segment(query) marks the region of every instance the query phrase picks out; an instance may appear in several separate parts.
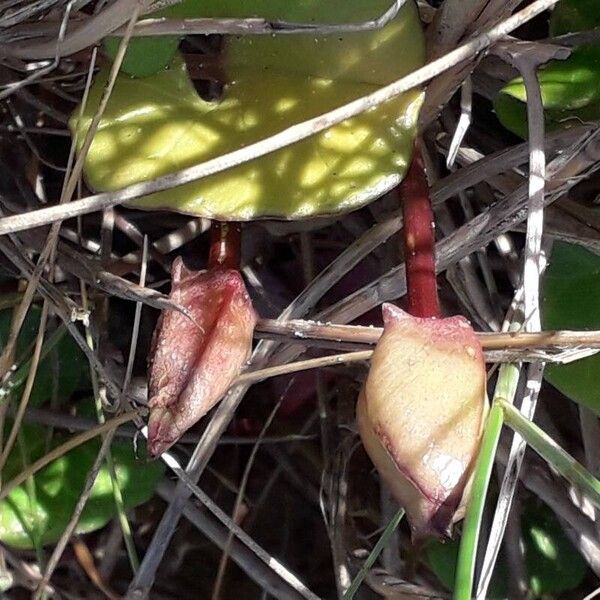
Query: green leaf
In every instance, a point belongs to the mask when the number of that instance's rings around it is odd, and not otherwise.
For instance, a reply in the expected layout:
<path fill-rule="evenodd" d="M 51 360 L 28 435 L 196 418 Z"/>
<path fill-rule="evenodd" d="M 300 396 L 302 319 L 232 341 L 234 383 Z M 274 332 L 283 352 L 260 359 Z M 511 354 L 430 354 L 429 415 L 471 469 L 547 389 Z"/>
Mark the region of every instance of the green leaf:
<path fill-rule="evenodd" d="M 452 591 L 455 583 L 455 575 L 457 566 L 460 540 L 445 541 L 432 540 L 425 546 L 425 561 L 434 574 L 446 589 Z"/>
<path fill-rule="evenodd" d="M 423 36 L 414 3 L 407 3 L 393 21 L 379 31 L 324 37 L 308 36 L 228 36 L 222 66 L 228 84 L 218 102 L 205 102 L 198 95 L 180 58 L 175 58 L 169 68 L 139 81 L 120 75 L 86 160 L 84 172 L 90 187 L 106 192 L 165 175 L 252 144 L 303 120 L 307 120 L 371 92 L 422 65 L 424 58 Z M 304 141 L 207 178 L 148 196 L 131 203 L 136 208 L 170 210 L 224 220 L 248 220 L 261 217 L 300 218 L 351 211 L 373 200 L 400 181 L 409 163 L 422 93 L 415 90 Z M 253 5 L 258 15 L 304 21 L 323 20 L 360 20 L 365 16 L 377 17 L 389 6 L 388 0 L 315 2 L 311 0 L 296 3 L 256 1 Z M 96 78 L 82 118 L 77 108 L 69 124 L 81 145 L 100 100 L 108 75 L 105 67 Z M 183 4 L 178 16 L 192 16 L 181 12 L 203 10 L 202 16 L 247 16 L 247 3 L 214 1 Z"/>
<path fill-rule="evenodd" d="M 179 43 L 179 37 L 173 36 L 148 36 L 146 37 L 137 37 L 130 39 L 120 70 L 128 75 L 141 78 L 150 76 L 166 68 L 171 62 L 176 54 Z M 110 58 L 114 59 L 122 38 L 114 37 L 108 37 L 103 40 L 104 49 Z"/>
<path fill-rule="evenodd" d="M 11 546 L 28 549 L 41 545 L 54 543 L 59 539 L 69 520 L 100 446 L 96 439 L 71 451 L 34 475 L 33 480 L 34 493 L 30 494 L 30 487 L 25 483 L 13 490 L 0 504 L 0 540 Z M 125 508 L 130 509 L 147 501 L 153 494 L 155 486 L 164 471 L 160 462 L 143 462 L 135 457 L 131 444 L 114 443 L 111 449 L 118 481 L 123 497 Z M 90 498 L 82 514 L 76 533 L 86 533 L 104 527 L 116 514 L 110 474 L 107 468 L 103 466 L 93 487 Z M 45 452 L 45 430 L 39 427 L 23 426 L 22 433 L 29 455 L 27 463 L 33 462 Z M 15 449 L 9 457 L 4 475 L 7 480 L 22 471 L 25 466 L 19 451 Z"/>
<path fill-rule="evenodd" d="M 570 57 L 563 61 L 552 61 L 540 71 L 539 78 L 547 130 L 552 131 L 562 127 L 600 119 L 600 47 L 590 46 L 583 46 L 574 50 Z M 517 78 L 508 83 L 497 96 L 494 103 L 497 116 L 505 127 L 523 138 L 527 137 L 526 97 L 525 88 L 522 78 Z"/>
<path fill-rule="evenodd" d="M 550 21 L 550 35 L 556 36 L 588 30 L 600 26 L 600 13 L 597 0 L 561 0 L 556 6 L 552 14 Z"/>
<path fill-rule="evenodd" d="M 574 49 L 568 59 L 551 61 L 539 71 L 539 79 L 545 113 L 545 123 L 548 131 L 600 119 L 600 47 L 592 45 L 585 45 Z M 600 26 L 600 15 L 597 0 L 561 0 L 554 10 L 550 23 L 550 30 L 552 35 L 583 31 Z M 523 78 L 516 78 L 507 84 L 497 96 L 494 103 L 497 116 L 505 127 L 523 138 L 527 137 L 526 95 Z"/>
<path fill-rule="evenodd" d="M 450 591 L 454 591 L 456 572 L 460 543 L 460 539 L 453 540 L 444 542 L 435 540 L 428 543 L 425 548 L 425 560 L 427 564 L 445 588 Z M 499 560 L 496 567 L 488 594 L 489 600 L 506 598 L 508 590 L 506 564 L 503 560 Z"/>
<path fill-rule="evenodd" d="M 600 257 L 586 250 L 580 246 L 557 242 L 554 246 L 543 284 L 543 324 L 545 329 L 574 329 L 579 330 L 600 329 Z M 586 406 L 600 415 L 600 356 L 595 355 L 566 365 L 547 365 L 545 372 L 545 378 L 560 391 L 573 400 Z"/>
<path fill-rule="evenodd" d="M 133 77 L 144 78 L 159 72 L 167 68 L 175 56 L 182 36 L 134 36 L 130 38 L 120 71 Z M 188 3 L 184 1 L 162 10 L 156 11 L 145 16 L 149 18 L 184 18 L 189 16 L 189 9 L 184 6 Z M 114 60 L 122 37 L 110 36 L 103 40 L 103 48 L 107 55 Z"/>
<path fill-rule="evenodd" d="M 555 597 L 559 594 L 575 589 L 580 585 L 587 572 L 587 564 L 576 549 L 568 539 L 552 511 L 543 504 L 535 507 L 531 506 L 522 514 L 522 530 L 526 553 L 526 562 L 529 574 L 531 591 L 538 597 L 551 595 Z"/>
<path fill-rule="evenodd" d="M 587 571 L 587 566 L 584 560 L 566 537 L 560 525 L 551 510 L 544 505 L 535 503 L 527 507 L 522 516 L 522 528 L 530 590 L 536 598 L 550 595 L 554 596 L 577 588 L 581 583 Z M 446 589 L 453 591 L 459 544 L 459 540 L 445 542 L 433 541 L 428 543 L 425 549 L 425 561 Z M 508 597 L 508 570 L 506 561 L 501 555 L 498 561 L 488 596 L 490 600 Z"/>
<path fill-rule="evenodd" d="M 421 25 L 413 1 L 409 0 L 394 19 L 381 29 L 373 31 L 341 33 L 335 35 L 291 34 L 227 36 L 221 65 L 230 81 L 252 73 L 261 78 L 265 72 L 314 77 L 331 80 L 385 85 L 423 64 L 424 49 Z M 171 8 L 170 16 L 185 18 L 197 17 L 240 18 L 256 17 L 276 21 L 283 20 L 298 23 L 360 23 L 380 16 L 391 6 L 389 0 L 297 0 L 293 2 L 286 0 L 187 0 Z"/>
<path fill-rule="evenodd" d="M 51 400 L 55 385 L 59 402 L 63 402 L 69 398 L 89 371 L 88 363 L 85 357 L 71 336 L 65 334 L 55 347 L 39 364 L 29 403 L 30 406 L 39 406 Z M 37 335 L 41 311 L 39 307 L 33 306 L 26 317 L 17 342 L 17 359 L 24 358 L 29 358 Z M 0 349 L 4 348 L 8 338 L 12 316 L 12 310 L 0 311 Z M 23 390 L 23 384 L 11 391 L 14 398 L 19 398 Z"/>

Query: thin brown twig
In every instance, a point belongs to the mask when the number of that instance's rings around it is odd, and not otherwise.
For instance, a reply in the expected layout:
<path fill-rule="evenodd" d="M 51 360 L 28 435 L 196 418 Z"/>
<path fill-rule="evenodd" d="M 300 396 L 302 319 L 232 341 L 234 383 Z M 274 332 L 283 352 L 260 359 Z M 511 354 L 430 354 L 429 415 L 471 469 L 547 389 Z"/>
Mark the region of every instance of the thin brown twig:
<path fill-rule="evenodd" d="M 292 586 L 296 593 L 307 600 L 320 600 L 315 594 L 284 565 L 262 548 L 236 523 L 198 486 L 193 482 L 177 461 L 169 452 L 165 452 L 161 457 L 167 466 L 180 478 L 180 482 L 222 523 L 259 558 L 265 562 L 270 568 Z M 140 597 L 136 593 L 133 597 Z M 181 508 L 182 512 L 185 504 Z"/>
<path fill-rule="evenodd" d="M 95 565 L 94 557 L 85 542 L 80 538 L 75 536 L 72 542 L 74 553 L 79 563 L 93 584 L 97 588 L 110 600 L 120 600 L 120 596 L 113 590 L 110 587 L 103 579 Z"/>
<path fill-rule="evenodd" d="M 300 597 L 292 587 L 263 561 L 249 548 L 239 540 L 234 539 L 231 549 L 231 558 L 260 587 L 275 598 L 283 600 L 296 600 Z M 229 532 L 218 520 L 203 509 L 197 507 L 196 503 L 188 502 L 185 506 L 183 513 L 190 523 L 220 548 L 224 548 Z M 165 479 L 158 484 L 158 493 L 168 504 L 173 497 L 175 490 L 174 484 Z"/>
<path fill-rule="evenodd" d="M 246 372 L 239 376 L 235 383 L 238 384 L 253 384 L 266 379 L 286 374 L 294 373 L 300 371 L 344 364 L 369 360 L 372 354 L 372 350 L 362 350 L 364 351 L 349 352 L 293 362 L 287 364 Z"/>
<path fill-rule="evenodd" d="M 550 330 L 535 332 L 477 332 L 476 334 L 484 350 L 525 350 L 529 349 L 544 350 L 580 348 L 600 348 L 600 330 L 579 331 L 571 330 Z M 306 339 L 327 340 L 371 345 L 377 343 L 383 331 L 381 327 L 331 324 L 299 319 L 287 321 L 261 318 L 257 323 L 255 330 L 259 338 L 261 333 L 278 335 L 278 339 L 285 338 L 301 342 Z"/>

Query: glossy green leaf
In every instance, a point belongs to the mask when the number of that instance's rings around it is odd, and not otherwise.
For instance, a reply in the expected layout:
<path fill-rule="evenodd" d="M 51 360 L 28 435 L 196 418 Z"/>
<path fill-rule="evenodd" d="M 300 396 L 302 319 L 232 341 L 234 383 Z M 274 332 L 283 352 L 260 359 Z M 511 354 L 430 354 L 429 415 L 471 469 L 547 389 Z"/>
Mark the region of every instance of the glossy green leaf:
<path fill-rule="evenodd" d="M 66 527 L 82 489 L 88 472 L 92 465 L 99 449 L 99 441 L 93 440 L 71 451 L 34 475 L 33 480 L 33 495 L 26 482 L 13 490 L 6 499 L 0 501 L 0 540 L 8 545 L 20 548 L 34 548 L 39 545 L 50 544 L 57 541 Z M 131 444 L 115 443 L 111 449 L 118 481 L 123 497 L 125 508 L 130 509 L 148 500 L 152 495 L 156 484 L 163 472 L 162 464 L 158 462 L 147 463 L 135 458 Z M 107 468 L 103 466 L 94 485 L 90 498 L 84 510 L 76 530 L 79 533 L 91 532 L 105 526 L 116 514 L 110 474 Z M 26 426 L 21 429 L 29 456 L 28 465 L 45 452 L 45 431 L 38 427 Z M 21 471 L 25 467 L 19 450 L 15 448 L 9 457 L 3 476 L 8 480 Z"/>
<path fill-rule="evenodd" d="M 39 406 L 50 400 L 55 390 L 59 402 L 68 399 L 77 388 L 89 371 L 88 362 L 72 337 L 67 334 L 63 336 L 56 346 L 45 358 L 40 361 L 29 402 L 30 406 Z M 17 344 L 17 360 L 30 357 L 38 330 L 40 311 L 39 307 L 34 306 L 30 310 L 24 322 Z M 0 311 L 0 349 L 4 348 L 9 334 L 12 315 L 12 310 Z M 23 390 L 23 385 L 19 385 L 11 391 L 14 398 L 19 398 Z"/>
<path fill-rule="evenodd" d="M 395 19 L 379 30 L 347 33 L 326 36 L 292 34 L 225 36 L 223 67 L 230 81 L 254 71 L 260 78 L 266 72 L 303 75 L 333 80 L 384 85 L 423 64 L 423 41 L 420 23 L 412 0 L 408 0 Z M 277 21 L 282 20 L 298 23 L 361 23 L 380 16 L 391 6 L 389 0 L 299 0 L 293 2 L 287 0 L 186 0 L 170 9 L 170 15 L 182 18 L 199 17 L 239 18 L 256 17 Z"/>
<path fill-rule="evenodd" d="M 546 128 L 550 131 L 588 121 L 600 120 L 600 46 L 586 45 L 574 49 L 568 59 L 551 61 L 538 72 L 545 114 Z M 556 35 L 587 30 L 600 25 L 600 15 L 597 0 L 563 0 L 555 7 L 550 24 L 551 34 Z M 522 78 L 516 78 L 507 84 L 496 97 L 494 105 L 499 119 L 505 127 L 522 137 L 527 137 L 526 94 Z"/>
<path fill-rule="evenodd" d="M 600 47 L 584 46 L 574 50 L 570 57 L 563 61 L 551 61 L 539 74 L 539 78 L 545 114 L 546 127 L 549 132 L 570 125 L 577 125 L 583 122 L 600 119 Z M 498 117 L 504 126 L 523 138 L 527 137 L 526 94 L 522 78 L 517 78 L 506 85 L 495 99 L 495 109 Z"/>
<path fill-rule="evenodd" d="M 323 38 L 313 36 L 230 36 L 223 57 L 223 70 L 230 82 L 219 102 L 206 102 L 199 98 L 181 59 L 175 58 L 169 69 L 139 81 L 120 75 L 84 166 L 88 185 L 97 190 L 114 190 L 188 167 L 258 141 L 296 123 L 314 117 L 368 93 L 420 66 L 424 59 L 423 37 L 415 6 L 409 1 L 383 30 Z M 131 205 L 146 209 L 166 209 L 213 218 L 243 220 L 265 217 L 296 218 L 354 210 L 381 195 L 400 181 L 409 162 L 422 95 L 416 90 L 299 143 L 211 177 L 137 200 Z M 257 15 L 303 21 L 360 21 L 366 16 L 377 17 L 389 6 L 387 0 L 366 3 L 336 0 L 328 3 L 311 0 L 295 3 L 256 1 L 253 5 Z M 76 110 L 70 124 L 81 144 L 100 99 L 108 71 L 104 68 L 94 82 L 82 119 Z M 247 16 L 235 1 L 183 3 L 179 16 L 192 16 L 181 11 L 197 11 L 201 5 L 205 16 Z"/>
<path fill-rule="evenodd" d="M 543 324 L 545 329 L 600 329 L 600 257 L 577 245 L 558 242 L 554 245 L 543 283 Z M 564 365 L 547 365 L 545 372 L 546 379 L 568 397 L 600 414 L 600 356 L 596 355 Z"/>

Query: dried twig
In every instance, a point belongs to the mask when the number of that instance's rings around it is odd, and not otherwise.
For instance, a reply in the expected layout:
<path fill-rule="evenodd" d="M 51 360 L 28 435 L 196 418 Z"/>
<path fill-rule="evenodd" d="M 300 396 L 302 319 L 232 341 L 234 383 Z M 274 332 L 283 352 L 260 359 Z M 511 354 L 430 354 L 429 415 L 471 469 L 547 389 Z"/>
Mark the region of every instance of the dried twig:
<path fill-rule="evenodd" d="M 234 539 L 229 550 L 232 560 L 252 579 L 263 589 L 277 599 L 288 600 L 297 600 L 302 597 L 275 572 L 242 543 Z M 198 509 L 193 503 L 188 502 L 183 509 L 183 514 L 195 527 L 220 548 L 224 548 L 227 541 L 229 532 L 213 517 L 203 510 Z M 173 499 L 175 491 L 175 485 L 163 480 L 158 487 L 158 494 L 168 503 Z"/>
<path fill-rule="evenodd" d="M 567 349 L 600 349 L 600 331 L 585 331 L 551 330 L 535 332 L 477 332 L 477 336 L 484 350 L 532 350 L 549 351 Z M 261 333 L 278 335 L 278 339 L 311 340 L 327 340 L 371 345 L 377 343 L 383 331 L 382 327 L 342 325 L 297 319 L 288 321 L 268 319 L 259 319 L 256 326 L 256 331 L 259 337 Z"/>

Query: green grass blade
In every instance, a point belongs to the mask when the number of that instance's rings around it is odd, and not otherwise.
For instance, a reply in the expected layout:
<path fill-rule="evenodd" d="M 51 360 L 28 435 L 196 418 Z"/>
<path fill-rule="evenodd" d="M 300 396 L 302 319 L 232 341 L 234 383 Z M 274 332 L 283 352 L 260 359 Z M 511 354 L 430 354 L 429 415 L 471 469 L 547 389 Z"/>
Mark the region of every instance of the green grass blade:
<path fill-rule="evenodd" d="M 369 570 L 373 565 L 399 524 L 405 514 L 404 509 L 399 509 L 387 526 L 364 563 L 362 567 L 355 577 L 350 586 L 343 596 L 343 600 L 352 600 L 363 582 Z"/>
<path fill-rule="evenodd" d="M 593 476 L 588 470 L 571 456 L 548 435 L 536 425 L 523 417 L 515 408 L 504 400 L 498 401 L 503 410 L 505 422 L 527 442 L 544 460 L 555 468 L 568 481 L 582 490 L 596 507 L 600 507 L 600 481 Z"/>
<path fill-rule="evenodd" d="M 495 455 L 503 423 L 503 411 L 497 400 L 507 398 L 512 400 L 515 394 L 520 372 L 517 366 L 510 364 L 504 364 L 500 370 L 493 403 L 486 424 L 479 454 L 476 462 L 470 499 L 468 505 L 460 544 L 455 581 L 455 589 L 454 596 L 456 600 L 468 600 L 472 598 L 477 549 L 484 507 L 494 462 Z"/>

